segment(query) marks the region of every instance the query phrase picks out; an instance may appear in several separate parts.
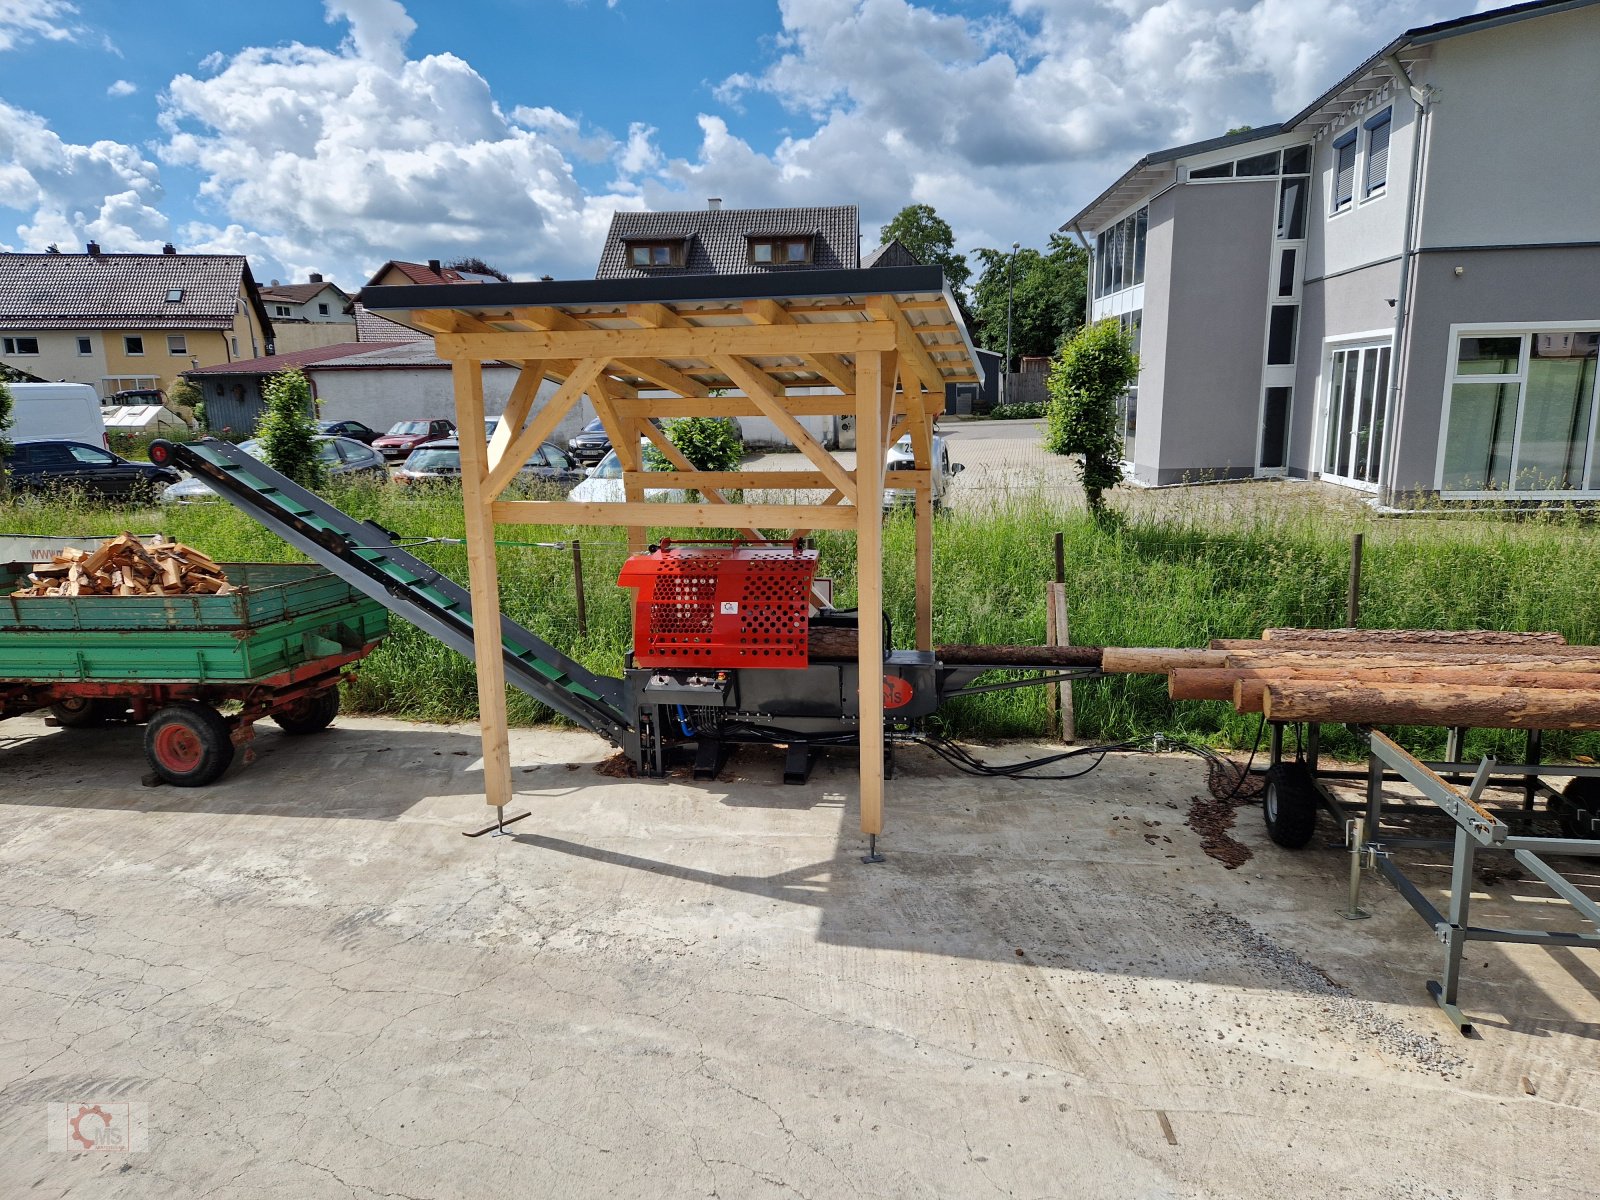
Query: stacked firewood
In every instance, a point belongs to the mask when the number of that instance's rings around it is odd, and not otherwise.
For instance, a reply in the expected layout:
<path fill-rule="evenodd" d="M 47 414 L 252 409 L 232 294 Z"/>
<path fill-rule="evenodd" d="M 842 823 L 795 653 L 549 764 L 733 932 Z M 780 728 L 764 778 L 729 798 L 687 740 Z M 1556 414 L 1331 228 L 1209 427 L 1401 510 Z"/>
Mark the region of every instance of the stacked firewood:
<path fill-rule="evenodd" d="M 1600 646 L 1571 646 L 1558 633 L 1519 633 L 1492 631 L 1268 629 L 1261 639 L 1218 639 L 1207 650 L 1104 649 L 1101 665 L 1109 673 L 1158 672 L 1169 674 L 1169 692 L 1173 699 L 1230 701 L 1240 713 L 1261 713 L 1273 721 L 1571 730 L 1600 728 Z"/>
<path fill-rule="evenodd" d="M 184 544 L 160 542 L 145 544 L 132 534 L 125 533 L 104 542 L 92 552 L 69 547 L 55 555 L 52 562 L 36 564 L 28 576 L 30 585 L 10 594 L 20 598 L 38 597 L 223 595 L 238 590 L 227 579 L 221 567 L 207 555 Z"/>

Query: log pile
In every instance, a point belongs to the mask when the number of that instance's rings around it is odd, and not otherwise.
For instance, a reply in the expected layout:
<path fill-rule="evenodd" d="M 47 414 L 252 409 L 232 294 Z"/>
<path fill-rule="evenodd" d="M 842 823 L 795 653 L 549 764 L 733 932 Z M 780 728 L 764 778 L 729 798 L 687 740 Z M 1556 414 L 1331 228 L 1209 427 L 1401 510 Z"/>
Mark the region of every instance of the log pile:
<path fill-rule="evenodd" d="M 1313 630 L 1269 629 L 1260 640 L 1218 639 L 1205 651 L 1104 651 L 1104 670 L 1165 670 L 1173 699 L 1229 701 L 1242 713 L 1260 713 L 1274 721 L 1565 730 L 1600 729 L 1600 646 L 1571 646 L 1560 634 L 1422 630 Z"/>
<path fill-rule="evenodd" d="M 99 596 L 138 597 L 192 595 L 226 595 L 236 590 L 214 559 L 182 543 L 161 543 L 146 545 L 133 535 L 125 533 L 102 543 L 93 552 L 70 548 L 57 553 L 49 564 L 36 564 L 28 576 L 29 585 L 10 594 L 19 598 Z"/>

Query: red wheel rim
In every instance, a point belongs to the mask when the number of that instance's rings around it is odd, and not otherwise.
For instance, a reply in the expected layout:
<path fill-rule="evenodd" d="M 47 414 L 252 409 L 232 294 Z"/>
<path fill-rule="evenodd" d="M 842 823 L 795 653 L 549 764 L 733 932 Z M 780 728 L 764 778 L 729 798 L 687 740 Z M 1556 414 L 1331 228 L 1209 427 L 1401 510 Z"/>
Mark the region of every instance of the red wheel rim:
<path fill-rule="evenodd" d="M 163 727 L 157 732 L 154 742 L 154 752 L 163 765 L 175 771 L 184 772 L 192 770 L 199 765 L 203 751 L 201 742 L 194 732 L 181 724 L 170 724 Z"/>

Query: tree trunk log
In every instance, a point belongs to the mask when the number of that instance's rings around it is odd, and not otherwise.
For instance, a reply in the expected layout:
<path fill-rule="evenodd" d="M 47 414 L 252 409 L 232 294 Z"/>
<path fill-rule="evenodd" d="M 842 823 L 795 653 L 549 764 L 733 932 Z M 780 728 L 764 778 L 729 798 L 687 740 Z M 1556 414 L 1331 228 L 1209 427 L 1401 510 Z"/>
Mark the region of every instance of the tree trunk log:
<path fill-rule="evenodd" d="M 1484 672 L 1454 669 L 1449 679 L 1424 671 L 1367 672 L 1349 676 L 1337 681 L 1308 679 L 1297 675 L 1276 675 L 1269 678 L 1239 678 L 1235 680 L 1230 698 L 1240 713 L 1264 713 L 1266 689 L 1276 683 L 1317 684 L 1366 687 L 1385 693 L 1398 687 L 1474 688 L 1483 686 Z M 1513 672 L 1493 675 L 1495 682 L 1491 690 L 1530 690 L 1545 689 L 1560 692 L 1584 691 L 1600 693 L 1600 673 L 1533 673 Z M 1398 678 L 1373 678 L 1379 674 Z"/>
<path fill-rule="evenodd" d="M 1600 647 L 1531 646 L 1523 650 L 1503 650 L 1488 648 L 1470 654 L 1432 648 L 1403 649 L 1275 650 L 1266 648 L 1212 652 L 1224 656 L 1224 661 L 1212 665 L 1243 668 L 1300 667 L 1353 669 L 1448 667 L 1508 667 L 1520 670 L 1550 669 L 1563 671 L 1592 670 L 1600 663 Z"/>
<path fill-rule="evenodd" d="M 1282 639 L 1268 641 L 1249 639 L 1212 639 L 1209 648 L 1236 653 L 1248 652 L 1271 653 L 1305 652 L 1333 655 L 1357 653 L 1416 654 L 1476 659 L 1479 655 L 1512 653 L 1553 657 L 1576 656 L 1600 657 L 1600 647 L 1570 645 L 1563 643 L 1521 641 L 1468 643 L 1359 641 L 1341 642 Z"/>
<path fill-rule="evenodd" d="M 996 666 L 1052 668 L 1101 668 L 1101 650 L 1097 647 L 1081 646 L 982 646 L 954 644 L 933 647 L 936 658 L 945 665 L 969 665 L 992 664 Z M 827 626 L 812 626 L 808 632 L 808 650 L 810 659 L 818 661 L 854 660 L 857 656 L 858 629 Z"/>
<path fill-rule="evenodd" d="M 1480 686 L 1485 682 L 1485 669 L 1475 666 L 1438 666 L 1367 668 L 1265 666 L 1261 667 L 1175 670 L 1169 674 L 1169 696 L 1175 700 L 1226 700 L 1238 703 L 1235 684 L 1245 684 L 1244 695 L 1251 706 L 1241 707 L 1240 711 L 1261 712 L 1262 685 L 1272 681 L 1319 681 L 1377 686 L 1392 684 L 1426 684 Z M 1600 689 L 1600 671 L 1572 671 L 1568 664 L 1551 662 L 1526 668 L 1519 664 L 1493 672 L 1494 686 L 1571 689 Z"/>
<path fill-rule="evenodd" d="M 1386 724 L 1553 730 L 1600 730 L 1600 689 L 1574 690 L 1397 684 L 1378 687 L 1310 680 L 1267 683 L 1263 712 L 1269 720 L 1332 723 Z"/>
<path fill-rule="evenodd" d="M 1107 647 L 1102 652 L 1102 670 L 1108 674 L 1133 674 L 1138 673 L 1167 674 L 1176 669 L 1219 667 L 1227 665 L 1228 654 L 1219 651 L 1176 648 L 1119 648 Z"/>
<path fill-rule="evenodd" d="M 1565 637 L 1556 632 L 1509 632 L 1486 630 L 1456 630 L 1408 629 L 1382 630 L 1349 628 L 1321 629 L 1269 628 L 1262 635 L 1263 640 L 1269 642 L 1303 642 L 1340 644 L 1357 643 L 1457 645 L 1488 645 L 1538 643 L 1566 645 Z"/>

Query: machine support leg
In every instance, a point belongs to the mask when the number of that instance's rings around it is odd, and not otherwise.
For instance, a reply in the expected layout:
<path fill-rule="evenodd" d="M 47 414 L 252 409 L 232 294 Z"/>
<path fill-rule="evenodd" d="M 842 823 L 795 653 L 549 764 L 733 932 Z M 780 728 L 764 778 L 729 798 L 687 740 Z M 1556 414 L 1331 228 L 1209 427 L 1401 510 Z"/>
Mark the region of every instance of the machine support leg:
<path fill-rule="evenodd" d="M 1315 776 L 1319 768 L 1320 752 L 1320 736 L 1321 728 L 1320 724 L 1313 722 L 1307 725 L 1304 754 L 1308 770 Z"/>
<path fill-rule="evenodd" d="M 1278 766 L 1282 761 L 1284 738 L 1284 728 L 1282 722 L 1272 722 L 1269 727 L 1269 762 L 1271 766 Z"/>
<path fill-rule="evenodd" d="M 868 853 L 860 859 L 865 864 L 878 864 L 886 861 L 885 857 L 878 853 L 876 849 L 876 834 L 870 834 Z"/>
<path fill-rule="evenodd" d="M 1542 730 L 1528 730 L 1526 740 L 1526 753 L 1525 762 L 1529 765 L 1538 765 L 1542 757 Z M 1539 784 L 1538 776 L 1530 774 L 1524 782 L 1523 811 L 1531 811 L 1534 807 Z"/>
<path fill-rule="evenodd" d="M 1472 1026 L 1457 1004 L 1463 952 L 1467 937 L 1473 869 L 1477 844 L 1463 826 L 1456 830 L 1448 922 L 1438 930 L 1445 947 L 1445 963 L 1442 981 L 1428 981 L 1428 989 L 1435 1001 L 1463 1036 L 1471 1035 Z"/>
<path fill-rule="evenodd" d="M 1452 726 L 1447 733 L 1446 761 L 1456 763 L 1462 761 L 1467 731 L 1466 727 L 1460 726 Z M 1453 773 L 1450 778 L 1451 783 L 1463 782 L 1464 776 L 1459 773 Z"/>
<path fill-rule="evenodd" d="M 1382 764 L 1376 755 L 1369 753 L 1367 787 L 1367 811 L 1362 817 L 1351 819 L 1346 831 L 1351 856 L 1348 905 L 1340 915 L 1348 920 L 1367 919 L 1371 914 L 1360 907 L 1363 859 L 1368 847 L 1377 837 L 1377 819 L 1381 816 L 1382 776 Z"/>

